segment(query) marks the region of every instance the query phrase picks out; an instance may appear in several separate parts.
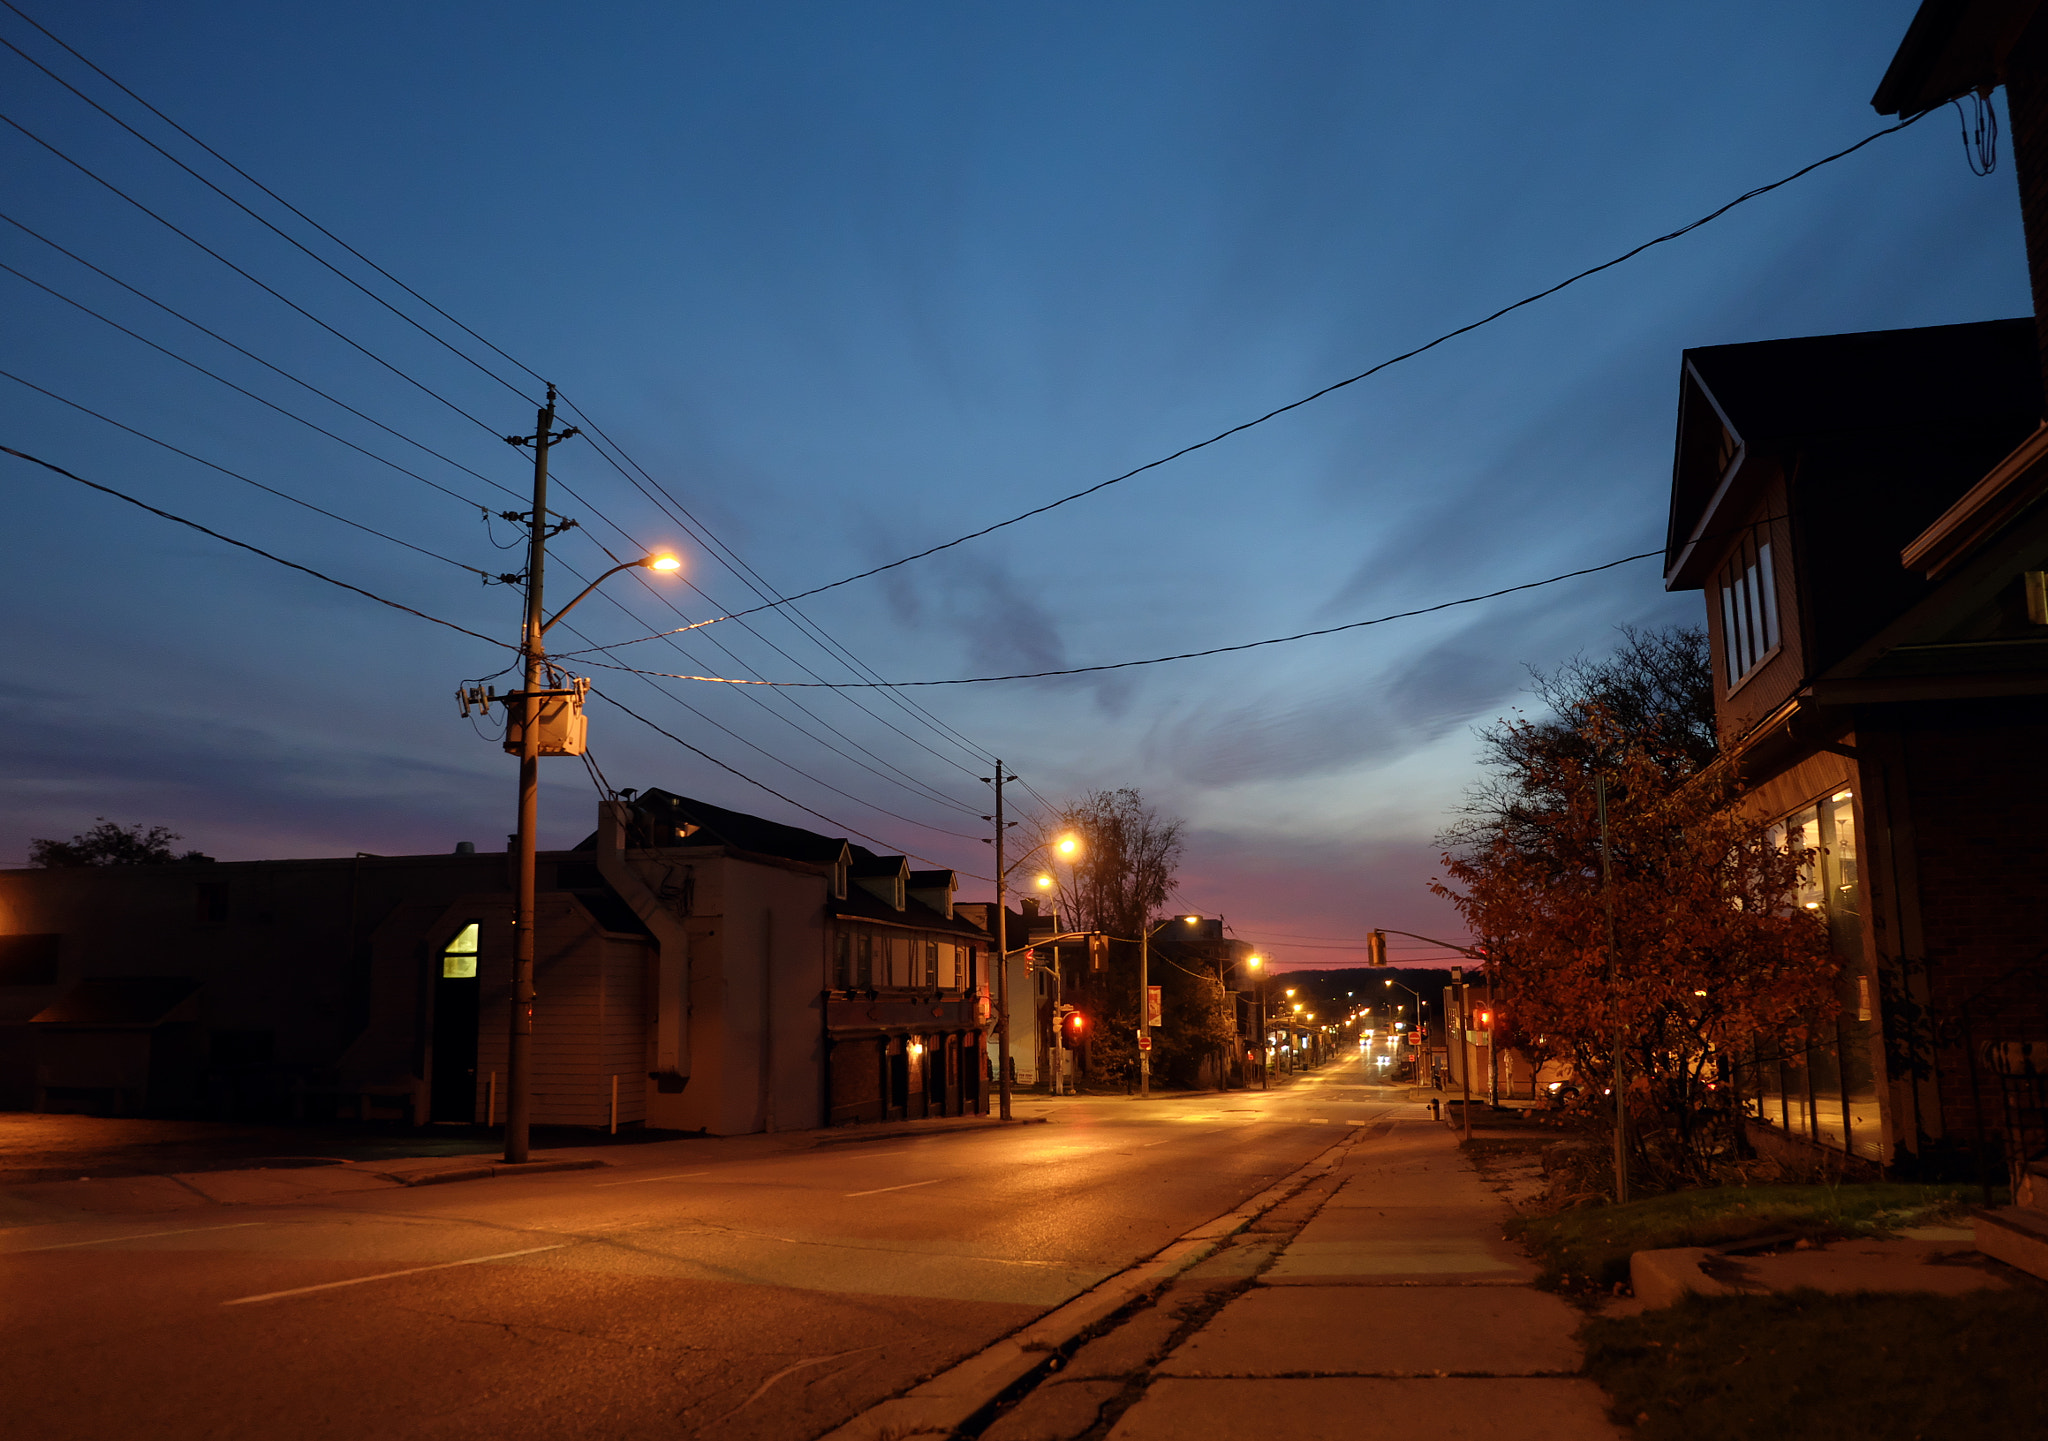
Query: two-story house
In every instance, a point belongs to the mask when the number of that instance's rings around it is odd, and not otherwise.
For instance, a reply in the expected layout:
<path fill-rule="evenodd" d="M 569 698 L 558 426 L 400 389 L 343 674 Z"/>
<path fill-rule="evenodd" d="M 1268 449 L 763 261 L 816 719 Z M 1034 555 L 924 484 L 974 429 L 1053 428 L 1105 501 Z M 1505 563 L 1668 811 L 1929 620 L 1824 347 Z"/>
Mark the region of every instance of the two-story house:
<path fill-rule="evenodd" d="M 2040 954 L 2048 865 L 2038 819 L 2048 802 L 2048 618 L 2030 598 L 2048 561 L 2048 512 L 2040 504 L 2042 385 L 2033 320 L 2020 320 L 1725 345 L 1684 352 L 1666 562 L 1666 587 L 1705 592 L 1722 756 L 1740 769 L 1757 822 L 1819 856 L 1796 902 L 1825 914 L 1843 962 L 1839 1014 L 1740 1057 L 1738 1083 L 1759 1131 L 1893 1168 L 1974 1166 L 1981 1148 L 2034 1121 L 2010 1115 L 2011 1090 L 1986 1070 L 1984 1023 L 2038 1015 L 2039 978 L 2020 974 Z"/>

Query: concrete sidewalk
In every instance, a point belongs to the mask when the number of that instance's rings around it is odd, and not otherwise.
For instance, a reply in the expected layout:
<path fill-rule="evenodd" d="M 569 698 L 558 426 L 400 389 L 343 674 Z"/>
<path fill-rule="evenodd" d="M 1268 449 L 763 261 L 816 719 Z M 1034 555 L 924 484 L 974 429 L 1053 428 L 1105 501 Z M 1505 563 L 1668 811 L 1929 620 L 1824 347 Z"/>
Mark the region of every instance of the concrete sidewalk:
<path fill-rule="evenodd" d="M 1556 1296 L 1533 1289 L 1534 1268 L 1500 1232 L 1506 1213 L 1440 1123 L 1404 1120 L 1351 1148 L 1328 1179 L 1297 1199 L 1298 1215 L 1263 1238 L 1256 1227 L 1178 1282 L 1184 1298 L 1179 1314 L 1196 1322 L 1174 1330 L 1172 1297 L 1162 1297 L 1157 1321 L 1141 1319 L 1094 1341 L 983 1434 L 986 1441 L 1042 1441 L 1079 1434 L 1123 1407 L 1109 1435 L 1122 1441 L 1251 1437 L 1266 1441 L 1359 1441 L 1425 1435 L 1439 1441 L 1614 1441 L 1623 1434 L 1605 1419 L 1605 1397 L 1580 1371 L 1579 1313 Z M 1113 1385 L 1104 1374 L 1120 1353 L 1123 1368 Z"/>

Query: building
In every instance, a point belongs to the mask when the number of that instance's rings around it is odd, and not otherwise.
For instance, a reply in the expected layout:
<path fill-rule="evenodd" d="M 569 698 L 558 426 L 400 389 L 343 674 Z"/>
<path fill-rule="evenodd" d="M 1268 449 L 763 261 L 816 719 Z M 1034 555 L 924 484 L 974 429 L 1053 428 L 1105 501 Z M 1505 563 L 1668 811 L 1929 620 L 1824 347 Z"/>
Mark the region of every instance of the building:
<path fill-rule="evenodd" d="M 726 1134 L 982 1110 L 978 984 L 986 936 L 950 911 L 955 878 L 810 832 L 659 791 L 600 805 L 597 830 L 578 847 L 538 857 L 533 1119 L 537 1125 L 632 1126 Z M 461 847 L 453 855 L 0 872 L 0 1106 L 243 1117 L 395 1114 L 416 1124 L 502 1120 L 512 941 L 511 857 Z"/>

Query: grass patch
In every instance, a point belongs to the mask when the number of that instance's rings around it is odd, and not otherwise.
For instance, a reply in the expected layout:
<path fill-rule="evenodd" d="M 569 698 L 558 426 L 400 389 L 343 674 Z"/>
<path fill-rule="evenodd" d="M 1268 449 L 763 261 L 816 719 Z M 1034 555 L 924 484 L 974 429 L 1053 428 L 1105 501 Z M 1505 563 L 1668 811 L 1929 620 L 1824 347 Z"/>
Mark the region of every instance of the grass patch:
<path fill-rule="evenodd" d="M 1768 1185 L 1687 1190 L 1618 1205 L 1591 1206 L 1513 1220 L 1509 1232 L 1523 1242 L 1544 1269 L 1539 1284 L 1561 1289 L 1606 1288 L 1628 1281 L 1629 1257 L 1634 1251 L 1685 1246 L 1716 1246 L 1783 1231 L 1816 1241 L 1882 1233 L 1906 1226 L 1925 1224 L 1962 1209 L 1967 1186 L 1930 1186 L 1878 1182 L 1840 1185 Z"/>
<path fill-rule="evenodd" d="M 1595 1319 L 1584 1329 L 1588 1373 L 1608 1392 L 1613 1417 L 1642 1441 L 1931 1441 L 1954 1437 L 2048 1435 L 2048 1373 L 2030 1353 L 2031 1340 L 2048 1331 L 2048 1292 L 2031 1289 L 1951 1297 L 1870 1293 L 1831 1295 L 1810 1291 L 1768 1296 L 1689 1297 L 1677 1306 L 1627 1319 Z"/>

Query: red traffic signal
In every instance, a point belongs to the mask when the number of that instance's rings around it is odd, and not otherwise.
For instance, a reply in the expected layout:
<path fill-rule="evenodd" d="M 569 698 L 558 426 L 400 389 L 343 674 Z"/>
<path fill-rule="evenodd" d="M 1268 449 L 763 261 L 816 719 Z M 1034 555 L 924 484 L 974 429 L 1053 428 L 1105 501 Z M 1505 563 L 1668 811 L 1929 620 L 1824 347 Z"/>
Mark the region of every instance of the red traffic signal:
<path fill-rule="evenodd" d="M 1473 1013 L 1473 1025 L 1474 1029 L 1491 1030 L 1493 1022 L 1493 1013 L 1489 1008 L 1479 1007 Z"/>
<path fill-rule="evenodd" d="M 1084 1036 L 1087 1026 L 1086 1016 L 1076 1010 L 1068 1009 L 1062 1018 L 1062 1025 L 1067 1041 L 1071 1044 L 1078 1043 Z"/>

